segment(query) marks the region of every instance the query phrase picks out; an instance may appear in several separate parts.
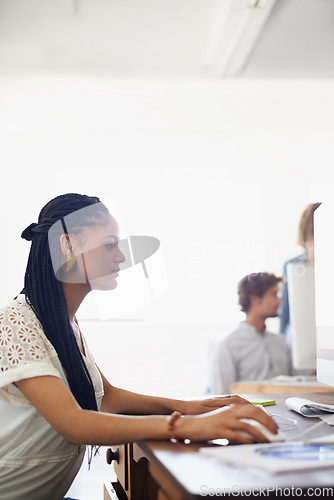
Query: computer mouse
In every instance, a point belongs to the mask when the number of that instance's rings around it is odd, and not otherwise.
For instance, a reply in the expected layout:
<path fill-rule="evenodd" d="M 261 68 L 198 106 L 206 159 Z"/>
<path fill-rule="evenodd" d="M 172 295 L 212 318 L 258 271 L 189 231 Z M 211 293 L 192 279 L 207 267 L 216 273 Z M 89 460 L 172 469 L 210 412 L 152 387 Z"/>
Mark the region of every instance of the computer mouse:
<path fill-rule="evenodd" d="M 285 440 L 285 436 L 279 430 L 277 434 L 272 433 L 269 429 L 262 424 L 255 420 L 249 419 L 244 419 L 243 421 L 255 427 L 266 437 L 269 442 L 280 442 Z M 244 431 L 238 431 L 239 433 L 251 438 L 254 439 L 254 436 L 252 436 L 246 432 Z"/>

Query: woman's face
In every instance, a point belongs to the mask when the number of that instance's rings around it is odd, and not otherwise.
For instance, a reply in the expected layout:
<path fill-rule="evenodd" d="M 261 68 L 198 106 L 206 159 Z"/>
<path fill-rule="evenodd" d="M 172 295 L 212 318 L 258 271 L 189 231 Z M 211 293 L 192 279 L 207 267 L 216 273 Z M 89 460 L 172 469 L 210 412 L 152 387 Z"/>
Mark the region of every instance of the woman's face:
<path fill-rule="evenodd" d="M 105 214 L 97 221 L 97 225 L 89 226 L 76 237 L 71 237 L 73 253 L 77 260 L 74 272 L 79 274 L 84 279 L 82 281 L 90 284 L 91 289 L 100 290 L 110 290 L 116 288 L 119 265 L 125 260 L 124 256 L 118 247 L 119 235 L 119 229 L 116 220 L 109 214 Z"/>

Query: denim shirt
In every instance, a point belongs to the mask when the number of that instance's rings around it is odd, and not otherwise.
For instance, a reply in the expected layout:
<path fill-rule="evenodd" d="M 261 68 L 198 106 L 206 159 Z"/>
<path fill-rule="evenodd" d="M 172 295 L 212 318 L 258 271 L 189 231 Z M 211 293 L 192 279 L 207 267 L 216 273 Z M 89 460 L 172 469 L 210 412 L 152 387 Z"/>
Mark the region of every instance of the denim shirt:
<path fill-rule="evenodd" d="M 290 324 L 290 316 L 288 295 L 287 272 L 287 268 L 288 264 L 293 263 L 306 263 L 307 261 L 305 249 L 303 253 L 285 262 L 283 268 L 283 275 L 285 279 L 283 285 L 282 294 L 281 301 L 282 299 L 281 305 L 279 310 L 280 326 L 280 334 L 285 337 L 286 337 Z"/>

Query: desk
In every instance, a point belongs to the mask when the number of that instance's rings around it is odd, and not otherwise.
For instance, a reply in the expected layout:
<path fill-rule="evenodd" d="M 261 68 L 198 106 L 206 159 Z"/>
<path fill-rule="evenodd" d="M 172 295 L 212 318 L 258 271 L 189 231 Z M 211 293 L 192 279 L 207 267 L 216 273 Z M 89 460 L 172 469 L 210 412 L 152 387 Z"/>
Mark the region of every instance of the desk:
<path fill-rule="evenodd" d="M 231 393 L 236 394 L 246 394 L 250 393 L 269 394 L 310 393 L 327 393 L 333 391 L 334 393 L 334 389 L 328 386 L 317 382 L 309 383 L 311 382 L 303 382 L 295 383 L 291 382 L 287 383 L 277 382 L 273 379 L 267 379 L 269 380 L 255 381 L 239 381 L 231 384 Z"/>
<path fill-rule="evenodd" d="M 327 469 L 297 473 L 285 473 L 273 475 L 252 467 L 239 469 L 222 463 L 214 458 L 204 456 L 197 451 L 204 444 L 194 443 L 188 445 L 181 443 L 172 443 L 164 441 L 146 441 L 122 446 L 120 453 L 121 457 L 120 462 L 115 468 L 119 483 L 114 484 L 116 497 L 108 496 L 107 492 L 108 484 L 105 485 L 105 500 L 115 499 L 148 500 L 197 500 L 204 497 L 203 492 L 211 490 L 217 492 L 217 497 L 221 497 L 222 488 L 233 490 L 237 484 L 247 491 L 256 488 L 282 488 L 332 487 L 334 493 L 334 469 Z M 287 395 L 271 395 L 277 401 L 277 405 L 266 407 L 270 414 L 276 413 L 297 420 L 298 426 L 285 432 L 288 439 L 293 440 L 295 436 L 305 429 L 317 422 L 318 418 L 305 418 L 285 407 L 285 400 Z M 311 393 L 307 398 L 320 402 L 334 404 L 334 395 L 331 391 L 327 393 Z M 312 437 L 318 437 L 334 432 L 334 428 L 324 424 L 312 432 Z M 259 394 L 247 394 L 249 398 L 258 398 Z M 298 393 L 293 395 L 302 398 L 303 394 Z M 210 493 L 209 497 L 215 497 Z"/>

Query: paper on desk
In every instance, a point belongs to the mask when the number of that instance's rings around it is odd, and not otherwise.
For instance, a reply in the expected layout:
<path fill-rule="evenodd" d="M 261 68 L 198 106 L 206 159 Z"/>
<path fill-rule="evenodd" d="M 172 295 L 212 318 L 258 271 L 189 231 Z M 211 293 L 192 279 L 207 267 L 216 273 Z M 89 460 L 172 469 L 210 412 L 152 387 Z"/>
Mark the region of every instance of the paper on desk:
<path fill-rule="evenodd" d="M 307 399 L 295 397 L 291 397 L 286 399 L 285 403 L 288 408 L 304 416 L 309 417 L 317 417 L 322 418 L 322 416 L 328 417 L 332 414 L 334 414 L 334 405 L 328 405 L 315 402 Z M 334 420 L 332 424 L 329 423 L 329 425 L 334 425 Z"/>
<path fill-rule="evenodd" d="M 334 426 L 334 415 L 319 415 L 319 418 L 327 423 L 328 425 L 333 426 Z"/>
<path fill-rule="evenodd" d="M 274 474 L 302 470 L 311 470 L 330 467 L 334 467 L 334 448 L 333 444 L 319 444 L 314 443 L 310 444 L 299 441 L 292 442 L 251 444 L 245 445 L 217 446 L 200 448 L 200 453 L 223 462 L 228 465 L 232 465 L 243 469 L 253 467 L 263 469 L 270 473 Z"/>

